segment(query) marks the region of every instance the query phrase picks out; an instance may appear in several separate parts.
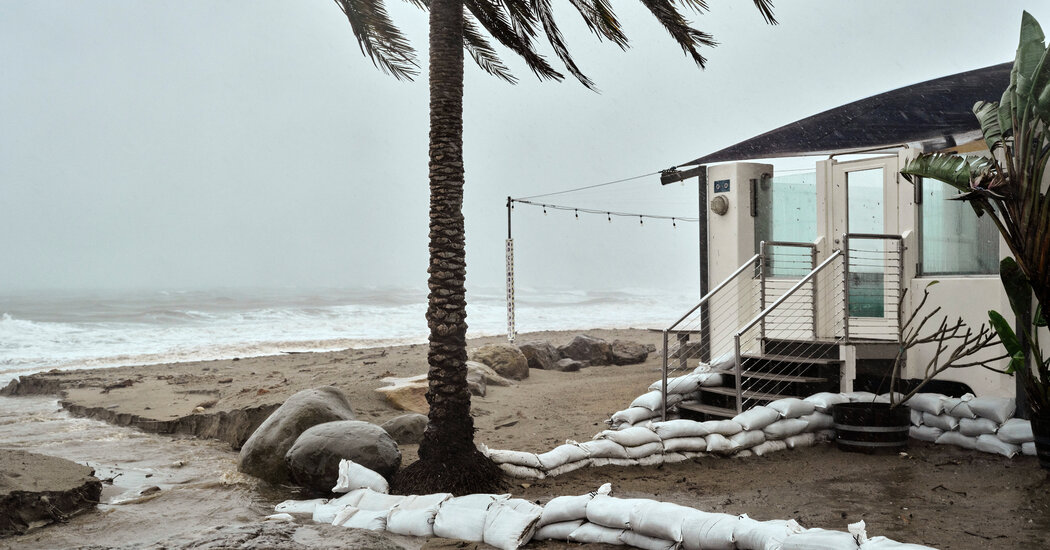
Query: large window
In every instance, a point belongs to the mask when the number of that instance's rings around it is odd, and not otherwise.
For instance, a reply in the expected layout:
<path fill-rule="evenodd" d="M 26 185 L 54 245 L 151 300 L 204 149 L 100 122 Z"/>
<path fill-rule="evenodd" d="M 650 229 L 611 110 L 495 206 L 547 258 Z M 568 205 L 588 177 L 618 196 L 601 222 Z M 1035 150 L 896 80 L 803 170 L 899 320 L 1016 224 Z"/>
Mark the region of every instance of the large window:
<path fill-rule="evenodd" d="M 925 180 L 921 182 L 920 230 L 921 246 L 920 269 L 922 275 L 970 275 L 998 273 L 999 251 L 999 233 L 988 215 L 978 218 L 970 205 L 962 201 L 947 200 L 958 193 L 955 189 L 941 182 L 933 180 Z"/>
<path fill-rule="evenodd" d="M 812 243 L 817 237 L 816 186 L 816 172 L 807 172 L 787 175 L 778 175 L 770 179 L 762 179 L 756 189 L 756 234 L 755 249 L 757 253 L 760 241 L 783 241 Z"/>

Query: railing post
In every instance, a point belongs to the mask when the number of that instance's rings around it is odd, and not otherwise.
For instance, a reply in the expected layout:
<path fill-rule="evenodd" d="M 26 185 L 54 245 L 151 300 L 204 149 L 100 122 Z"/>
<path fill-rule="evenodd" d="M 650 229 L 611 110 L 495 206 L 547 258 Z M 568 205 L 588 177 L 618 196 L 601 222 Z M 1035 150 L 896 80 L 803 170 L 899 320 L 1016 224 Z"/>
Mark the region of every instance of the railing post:
<path fill-rule="evenodd" d="M 812 327 L 813 339 L 816 340 L 818 328 L 817 318 L 818 284 L 818 277 L 814 277 L 811 292 L 811 305 Z M 811 266 L 810 271 L 815 270 L 817 263 L 817 250 L 815 245 L 811 249 Z"/>
<path fill-rule="evenodd" d="M 668 390 L 667 386 L 668 370 L 668 354 L 669 350 L 668 339 L 669 334 L 667 330 L 663 330 L 663 354 L 662 377 L 662 398 L 661 402 L 662 412 L 662 421 L 667 421 L 667 400 Z"/>
<path fill-rule="evenodd" d="M 766 258 L 766 242 L 761 240 L 760 245 L 759 260 L 760 282 L 759 311 L 764 311 L 766 306 L 765 302 L 766 292 L 766 278 L 769 265 Z M 766 327 L 765 318 L 763 317 L 760 327 L 759 336 L 759 349 L 761 353 L 765 354 L 765 339 Z"/>
<path fill-rule="evenodd" d="M 897 305 L 897 327 L 898 341 L 900 341 L 900 336 L 902 321 L 903 300 L 901 299 L 903 291 L 904 273 L 904 253 L 905 247 L 903 238 L 897 241 L 898 245 L 898 270 L 897 293 L 896 297 Z"/>
<path fill-rule="evenodd" d="M 843 299 L 843 343 L 849 343 L 849 322 L 850 316 L 849 312 L 850 304 L 849 295 L 850 285 L 849 281 L 850 275 L 849 233 L 843 235 L 843 288 L 844 292 Z"/>
<path fill-rule="evenodd" d="M 735 359 L 736 395 L 736 408 L 738 414 L 743 412 L 742 403 L 742 361 L 740 347 L 740 334 L 736 334 L 734 337 Z"/>

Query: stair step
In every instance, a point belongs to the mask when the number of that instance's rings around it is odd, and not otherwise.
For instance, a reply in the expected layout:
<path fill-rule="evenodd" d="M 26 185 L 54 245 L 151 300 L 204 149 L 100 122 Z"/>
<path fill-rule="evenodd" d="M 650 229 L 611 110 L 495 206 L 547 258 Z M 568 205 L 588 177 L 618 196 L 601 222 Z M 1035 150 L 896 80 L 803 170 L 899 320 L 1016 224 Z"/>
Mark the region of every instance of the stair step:
<path fill-rule="evenodd" d="M 749 390 L 743 390 L 742 395 L 744 399 L 767 401 L 773 401 L 789 397 L 798 397 L 791 395 L 785 395 L 753 391 Z M 731 396 L 736 396 L 736 387 L 715 387 L 701 387 L 699 391 Z"/>
<path fill-rule="evenodd" d="M 821 365 L 831 365 L 840 364 L 844 361 L 840 359 L 799 357 L 783 355 L 770 355 L 743 353 L 740 357 L 748 359 L 762 360 L 772 362 L 778 362 Z"/>
<path fill-rule="evenodd" d="M 678 404 L 678 408 L 705 414 L 727 418 L 733 418 L 738 414 L 736 410 L 704 404 L 694 400 L 684 401 Z"/>
<path fill-rule="evenodd" d="M 803 383 L 811 383 L 828 382 L 827 378 L 820 377 L 789 375 L 780 374 L 748 370 L 741 372 L 745 378 L 749 378 L 774 381 L 792 383 L 790 382 Z M 709 372 L 712 372 L 735 377 L 735 371 L 732 369 L 713 369 Z"/>

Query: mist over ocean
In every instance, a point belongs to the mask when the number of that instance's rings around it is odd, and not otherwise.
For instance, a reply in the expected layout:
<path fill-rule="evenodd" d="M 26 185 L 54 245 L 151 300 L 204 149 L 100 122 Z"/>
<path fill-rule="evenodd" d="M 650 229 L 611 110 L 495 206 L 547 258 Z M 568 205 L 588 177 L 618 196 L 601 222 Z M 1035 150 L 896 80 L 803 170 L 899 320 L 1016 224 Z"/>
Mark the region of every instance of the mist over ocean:
<path fill-rule="evenodd" d="M 55 293 L 0 296 L 0 385 L 19 375 L 50 369 L 88 368 L 268 355 L 291 351 L 322 351 L 426 341 L 426 291 L 413 289 L 306 290 L 144 292 L 130 293 Z M 696 298 L 650 290 L 594 291 L 540 291 L 517 289 L 516 321 L 518 332 L 604 328 L 665 328 L 693 305 Z M 468 292 L 468 336 L 506 334 L 506 304 L 502 288 Z"/>

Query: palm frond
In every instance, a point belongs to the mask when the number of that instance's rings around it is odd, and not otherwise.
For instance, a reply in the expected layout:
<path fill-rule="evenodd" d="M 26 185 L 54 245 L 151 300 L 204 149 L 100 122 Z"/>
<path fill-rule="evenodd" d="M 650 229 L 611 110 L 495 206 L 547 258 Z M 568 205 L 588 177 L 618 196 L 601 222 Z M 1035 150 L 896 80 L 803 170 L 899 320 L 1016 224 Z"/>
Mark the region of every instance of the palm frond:
<path fill-rule="evenodd" d="M 607 0 L 569 0 L 580 14 L 588 28 L 600 39 L 608 39 L 622 49 L 626 49 L 628 41 L 626 36 L 623 32 L 620 24 Z"/>
<path fill-rule="evenodd" d="M 464 6 L 489 33 L 496 40 L 519 55 L 540 79 L 562 80 L 564 76 L 553 68 L 542 55 L 537 52 L 534 45 L 528 36 L 519 35 L 515 30 L 507 15 L 502 8 L 491 0 L 464 0 Z"/>
<path fill-rule="evenodd" d="M 714 47 L 717 43 L 711 35 L 693 28 L 689 24 L 670 0 L 640 0 L 643 5 L 650 11 L 678 44 L 686 55 L 690 56 L 699 67 L 704 68 L 706 64 L 706 58 L 698 52 L 698 48 L 702 46 Z"/>
<path fill-rule="evenodd" d="M 363 53 L 369 56 L 375 66 L 398 79 L 411 80 L 419 74 L 419 66 L 415 56 L 415 52 L 408 40 L 392 22 L 382 0 L 334 0 L 347 18 L 349 23 Z"/>
<path fill-rule="evenodd" d="M 464 48 L 480 68 L 486 72 L 511 84 L 517 83 L 517 79 L 504 64 L 496 52 L 482 34 L 475 19 L 464 9 L 464 27 L 463 31 Z"/>
<path fill-rule="evenodd" d="M 759 10 L 767 23 L 773 25 L 777 25 L 778 23 L 773 14 L 773 4 L 772 0 L 753 0 L 755 5 Z"/>
<path fill-rule="evenodd" d="M 964 193 L 972 190 L 971 183 L 976 177 L 989 171 L 992 167 L 992 161 L 988 158 L 977 156 L 963 156 L 939 153 L 924 153 L 909 161 L 900 172 L 910 181 L 914 182 L 913 176 L 935 179 L 946 183 Z"/>
<path fill-rule="evenodd" d="M 594 82 L 582 73 L 571 56 L 562 34 L 555 21 L 550 0 L 530 0 L 532 10 L 536 15 L 544 31 L 548 41 L 570 74 L 588 89 L 595 90 Z"/>

